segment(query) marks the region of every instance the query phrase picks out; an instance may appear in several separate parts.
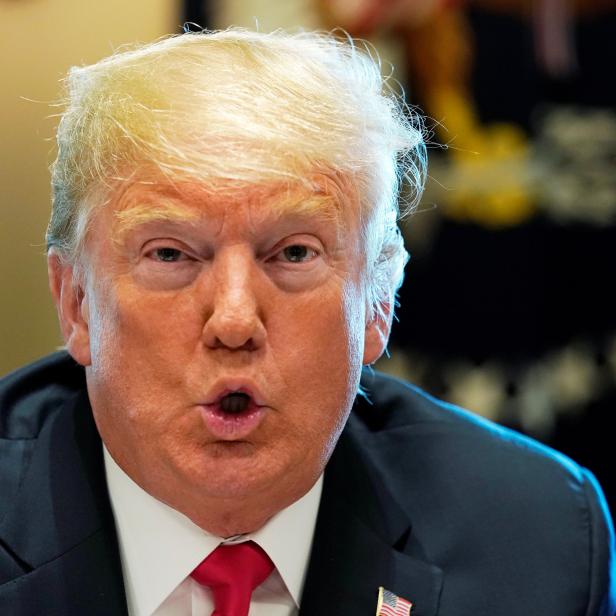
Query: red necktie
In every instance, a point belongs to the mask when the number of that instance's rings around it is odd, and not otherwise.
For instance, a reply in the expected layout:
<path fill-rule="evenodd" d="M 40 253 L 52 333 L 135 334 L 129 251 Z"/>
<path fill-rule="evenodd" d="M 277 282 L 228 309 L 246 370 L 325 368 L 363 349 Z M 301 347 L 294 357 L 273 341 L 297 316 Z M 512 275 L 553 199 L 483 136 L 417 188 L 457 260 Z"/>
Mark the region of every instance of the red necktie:
<path fill-rule="evenodd" d="M 254 542 L 249 541 L 242 543 L 227 545 L 220 545 L 200 564 L 195 568 L 191 575 L 196 581 L 212 590 L 214 597 L 215 609 L 211 616 L 248 616 L 250 601 L 253 590 L 267 578 L 274 568 L 273 563 L 264 551 Z"/>

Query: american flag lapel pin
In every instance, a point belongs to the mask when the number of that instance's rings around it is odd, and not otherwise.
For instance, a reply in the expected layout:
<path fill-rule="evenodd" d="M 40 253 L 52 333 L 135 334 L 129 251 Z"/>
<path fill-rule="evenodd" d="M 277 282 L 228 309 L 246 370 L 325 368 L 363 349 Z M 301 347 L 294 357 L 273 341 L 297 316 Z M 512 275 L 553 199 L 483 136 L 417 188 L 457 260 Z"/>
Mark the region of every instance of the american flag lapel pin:
<path fill-rule="evenodd" d="M 382 587 L 379 586 L 377 608 L 376 616 L 409 616 L 412 608 L 412 603 L 405 599 Z"/>

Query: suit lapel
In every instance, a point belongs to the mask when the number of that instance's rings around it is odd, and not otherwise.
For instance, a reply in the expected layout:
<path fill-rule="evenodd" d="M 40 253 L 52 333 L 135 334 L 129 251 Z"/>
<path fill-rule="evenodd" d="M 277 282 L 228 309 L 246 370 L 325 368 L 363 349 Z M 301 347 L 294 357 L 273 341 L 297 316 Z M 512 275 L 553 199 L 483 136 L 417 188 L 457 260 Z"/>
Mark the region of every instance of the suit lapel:
<path fill-rule="evenodd" d="M 22 615 L 45 613 L 44 606 L 37 603 L 44 599 L 47 605 L 64 605 L 63 614 L 126 614 L 126 607 L 117 540 L 105 481 L 101 442 L 95 427 L 85 390 L 65 404 L 46 423 L 39 436 L 14 506 L 0 525 L 0 539 L 24 570 L 26 574 L 0 586 L 0 613 L 8 613 L 3 607 L 10 607 L 10 613 Z"/>
<path fill-rule="evenodd" d="M 300 616 L 375 616 L 378 586 L 382 586 L 413 603 L 413 616 L 436 616 L 442 581 L 442 570 L 426 561 L 415 549 L 410 521 L 398 504 L 394 495 L 386 487 L 384 479 L 370 460 L 371 454 L 358 442 L 353 418 L 351 418 L 326 469 L 323 491 L 309 566 L 300 609 Z"/>

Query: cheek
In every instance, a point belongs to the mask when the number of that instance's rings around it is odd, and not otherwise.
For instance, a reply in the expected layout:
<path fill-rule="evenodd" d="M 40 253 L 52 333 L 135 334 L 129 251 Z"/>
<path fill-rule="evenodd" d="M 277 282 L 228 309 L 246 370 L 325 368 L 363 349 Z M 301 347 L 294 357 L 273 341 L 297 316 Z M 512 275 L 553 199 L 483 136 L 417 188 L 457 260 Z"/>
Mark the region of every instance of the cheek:
<path fill-rule="evenodd" d="M 90 330 L 92 361 L 90 374 L 93 385 L 110 400 L 118 401 L 135 411 L 144 405 L 160 401 L 182 384 L 180 369 L 186 362 L 184 337 L 190 327 L 190 319 L 183 317 L 174 308 L 175 303 L 186 311 L 186 302 L 163 300 L 141 293 L 132 293 L 130 286 L 98 284 L 91 313 Z"/>
<path fill-rule="evenodd" d="M 97 314 L 97 333 L 96 338 L 102 348 L 123 345 L 123 355 L 135 351 L 141 354 L 146 350 L 156 349 L 160 350 L 183 334 L 187 335 L 200 329 L 197 317 L 199 310 L 193 304 L 192 297 L 184 292 L 157 293 L 134 289 L 130 284 L 116 284 L 113 289 L 105 289 L 98 299 L 100 310 Z"/>
<path fill-rule="evenodd" d="M 304 399 L 308 398 L 308 407 L 311 414 L 319 414 L 326 399 L 327 410 L 321 418 L 322 425 L 331 426 L 339 421 L 351 405 L 357 392 L 363 357 L 364 325 L 363 297 L 355 285 L 349 284 L 345 287 L 338 287 L 329 293 L 323 291 L 312 296 L 300 306 L 295 306 L 293 311 L 279 313 L 280 322 L 270 330 L 270 342 L 276 358 L 279 371 L 283 374 L 286 385 Z"/>
<path fill-rule="evenodd" d="M 346 358 L 345 364 L 354 365 L 358 360 L 363 342 L 364 330 L 362 300 L 356 289 L 351 284 L 325 288 L 320 288 L 316 292 L 307 294 L 300 299 L 289 296 L 286 302 L 282 297 L 269 312 L 268 336 L 272 347 L 278 350 L 285 350 L 290 355 L 298 355 L 311 358 L 318 353 L 321 359 L 315 364 L 331 363 L 342 356 Z"/>

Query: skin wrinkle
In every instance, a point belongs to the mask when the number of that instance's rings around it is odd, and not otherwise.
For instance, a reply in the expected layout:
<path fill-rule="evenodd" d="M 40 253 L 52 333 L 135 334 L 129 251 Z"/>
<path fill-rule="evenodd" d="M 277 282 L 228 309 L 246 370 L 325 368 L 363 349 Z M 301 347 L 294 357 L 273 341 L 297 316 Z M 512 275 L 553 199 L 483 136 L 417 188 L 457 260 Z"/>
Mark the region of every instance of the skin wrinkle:
<path fill-rule="evenodd" d="M 298 213 L 318 213 L 336 223 L 340 222 L 342 208 L 353 192 L 351 180 L 341 173 L 331 172 L 321 172 L 308 175 L 304 183 L 270 183 L 266 185 L 254 185 L 247 188 L 241 183 L 219 180 L 214 190 L 206 189 L 195 180 L 164 185 L 157 184 L 136 178 L 134 172 L 127 181 L 117 180 L 116 194 L 114 198 L 121 207 L 115 214 L 114 234 L 120 236 L 130 231 L 134 226 L 156 220 L 191 220 L 196 222 L 200 215 L 181 204 L 183 198 L 189 197 L 191 201 L 215 202 L 221 199 L 227 200 L 230 206 L 237 206 L 249 198 L 259 201 L 267 199 L 273 211 L 282 214 L 291 211 Z M 151 186 L 151 198 L 145 202 L 137 202 L 133 196 L 134 187 L 140 185 Z"/>
<path fill-rule="evenodd" d="M 158 222 L 186 222 L 197 224 L 204 214 L 175 203 L 172 199 L 164 202 L 152 204 L 148 203 L 140 203 L 115 213 L 116 222 L 113 233 L 116 241 L 122 241 L 122 237 L 128 234 L 140 225 Z M 296 215 L 304 213 L 311 215 L 318 212 L 321 217 L 326 218 L 335 224 L 337 217 L 331 213 L 334 200 L 328 196 L 313 196 L 300 200 L 296 203 L 281 205 L 279 207 L 273 206 L 273 210 L 280 216 L 293 209 Z"/>
<path fill-rule="evenodd" d="M 258 204 L 266 200 L 270 206 L 268 216 L 272 218 L 272 222 L 285 217 L 291 222 L 298 224 L 318 219 L 332 226 L 336 231 L 338 243 L 341 238 L 341 230 L 345 225 L 344 208 L 359 208 L 359 200 L 350 182 L 340 174 L 313 174 L 310 179 L 314 192 L 307 189 L 305 185 L 258 185 L 246 190 L 236 189 L 230 192 L 213 195 L 195 183 L 167 186 L 159 184 L 145 184 L 137 183 L 128 187 L 124 186 L 118 191 L 117 208 L 113 215 L 112 234 L 113 242 L 120 248 L 126 237 L 143 227 L 164 223 L 181 225 L 188 224 L 198 233 L 199 223 L 211 218 L 213 210 L 221 203 L 226 203 L 229 211 L 247 202 Z M 246 228 L 254 228 L 258 225 L 253 218 L 258 208 L 248 209 L 249 215 L 246 220 Z M 186 203 L 199 204 L 188 207 Z M 362 259 L 362 272 L 365 263 Z M 210 231 L 210 237 L 216 236 Z M 204 236 L 204 241 L 210 239 Z"/>

